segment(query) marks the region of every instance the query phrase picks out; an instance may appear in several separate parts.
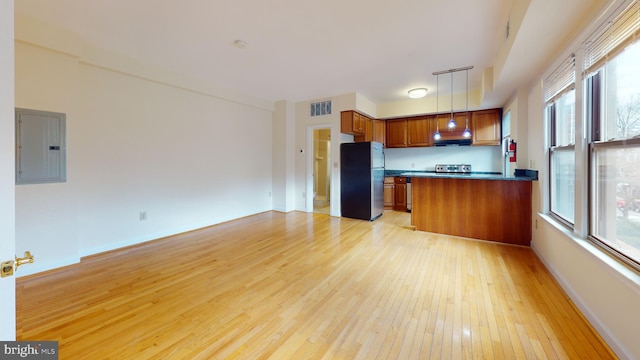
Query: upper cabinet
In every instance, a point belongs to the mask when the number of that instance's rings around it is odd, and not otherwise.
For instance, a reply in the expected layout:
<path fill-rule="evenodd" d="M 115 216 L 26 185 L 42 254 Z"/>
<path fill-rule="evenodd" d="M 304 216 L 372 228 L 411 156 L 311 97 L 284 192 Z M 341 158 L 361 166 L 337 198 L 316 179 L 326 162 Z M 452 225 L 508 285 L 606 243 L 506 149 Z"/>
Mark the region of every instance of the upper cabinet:
<path fill-rule="evenodd" d="M 441 140 L 459 140 L 464 138 L 463 133 L 466 126 L 467 115 L 466 111 L 461 113 L 454 113 L 453 117 L 457 127 L 451 129 L 447 127 L 451 117 L 451 113 L 443 114 L 439 114 L 435 117 L 436 119 L 432 128 L 431 137 L 432 139 L 437 129 L 441 135 Z M 471 117 L 470 113 L 468 117 Z"/>
<path fill-rule="evenodd" d="M 445 113 L 434 115 L 425 115 L 385 120 L 372 119 L 353 111 L 341 111 L 341 132 L 354 135 L 354 141 L 358 142 L 369 141 L 375 141 L 383 143 L 387 148 L 412 147 L 426 147 L 434 145 L 434 135 L 437 129 L 441 136 L 441 140 L 459 140 L 464 138 L 463 133 L 467 125 L 472 133 L 472 145 L 501 145 L 501 127 L 502 108 L 484 110 L 452 113 L 457 127 L 448 129 L 448 123 L 451 118 L 451 113 Z"/>
<path fill-rule="evenodd" d="M 411 147 L 429 146 L 433 146 L 433 137 L 431 131 L 431 123 L 435 117 L 432 116 L 423 116 L 419 117 L 413 117 L 407 119 L 407 145 Z"/>
<path fill-rule="evenodd" d="M 473 111 L 471 120 L 472 142 L 473 145 L 500 145 L 501 141 L 501 132 L 500 130 L 502 114 L 502 109 L 490 109 L 488 110 Z"/>
<path fill-rule="evenodd" d="M 342 111 L 341 114 L 341 133 L 356 135 L 365 135 L 366 125 L 366 117 L 354 111 Z"/>
<path fill-rule="evenodd" d="M 382 143 L 385 147 L 386 145 L 386 124 L 384 120 L 378 120 L 374 119 L 370 122 L 372 122 L 372 126 L 373 132 L 372 137 L 372 141 L 376 141 Z"/>
<path fill-rule="evenodd" d="M 341 133 L 350 134 L 354 135 L 354 142 L 378 141 L 384 145 L 386 142 L 386 132 L 385 121 L 382 120 L 372 119 L 366 116 L 353 111 L 341 111 Z"/>
<path fill-rule="evenodd" d="M 403 147 L 407 147 L 407 120 L 403 118 L 404 119 L 396 119 L 386 120 L 386 147 L 391 148 Z"/>
<path fill-rule="evenodd" d="M 418 116 L 420 117 L 415 117 L 396 119 L 391 119 L 386 121 L 386 146 L 390 148 L 395 147 L 421 147 L 434 145 L 432 144 L 431 123 L 434 116 Z"/>

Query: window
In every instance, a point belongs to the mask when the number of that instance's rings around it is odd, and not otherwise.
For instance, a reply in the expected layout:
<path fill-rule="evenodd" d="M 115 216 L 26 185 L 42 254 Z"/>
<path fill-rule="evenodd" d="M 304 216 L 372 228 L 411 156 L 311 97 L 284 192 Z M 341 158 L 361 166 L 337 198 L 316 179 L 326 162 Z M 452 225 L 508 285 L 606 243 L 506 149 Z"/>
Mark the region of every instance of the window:
<path fill-rule="evenodd" d="M 594 90 L 589 99 L 594 104 L 600 104 L 602 110 L 593 114 L 590 119 L 592 126 L 591 157 L 591 234 L 596 240 L 636 262 L 640 264 L 640 73 L 640 42 L 636 42 L 607 63 L 589 79 Z"/>
<path fill-rule="evenodd" d="M 575 188 L 575 141 L 576 135 L 575 120 L 575 65 L 574 56 L 572 55 L 562 63 L 550 76 L 545 79 L 545 98 L 547 105 L 547 117 L 549 121 L 550 135 L 549 160 L 550 168 L 550 210 L 552 215 L 572 228 L 574 222 Z"/>
<path fill-rule="evenodd" d="M 640 41 L 637 40 L 640 33 L 640 2 L 634 1 L 612 21 L 605 22 L 601 31 L 597 31 L 586 43 L 584 73 L 588 75 L 585 82 L 587 92 L 586 96 L 587 120 L 590 126 L 589 145 L 589 199 L 590 203 L 589 230 L 590 239 L 633 267 L 640 270 L 640 66 Z"/>

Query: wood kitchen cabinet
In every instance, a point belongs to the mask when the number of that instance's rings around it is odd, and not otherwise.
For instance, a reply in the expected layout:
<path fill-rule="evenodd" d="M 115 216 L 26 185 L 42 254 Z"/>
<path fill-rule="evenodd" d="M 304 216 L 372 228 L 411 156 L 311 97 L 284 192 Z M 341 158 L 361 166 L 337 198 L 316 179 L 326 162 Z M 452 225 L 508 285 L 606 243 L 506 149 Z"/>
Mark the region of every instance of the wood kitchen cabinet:
<path fill-rule="evenodd" d="M 386 134 L 385 121 L 381 120 L 371 119 L 360 114 L 361 119 L 364 118 L 365 124 L 365 130 L 363 135 L 354 135 L 354 142 L 361 142 L 374 141 L 379 142 L 385 145 L 386 138 Z"/>
<path fill-rule="evenodd" d="M 366 128 L 366 117 L 354 111 L 341 111 L 341 133 L 356 135 L 364 135 Z"/>
<path fill-rule="evenodd" d="M 387 120 L 386 137 L 387 143 L 387 147 L 416 147 L 433 146 L 430 123 L 434 117 L 427 116 L 421 116 L 419 117 L 415 117 L 396 119 Z"/>
<path fill-rule="evenodd" d="M 454 113 L 453 117 L 456 123 L 456 128 L 451 130 L 447 128 L 448 123 L 451 118 L 451 113 L 443 114 L 438 114 L 433 121 L 431 132 L 431 136 L 432 140 L 437 129 L 441 135 L 441 140 L 458 140 L 464 138 L 463 133 L 465 129 L 466 125 L 467 114 L 465 111 L 460 113 Z M 471 128 L 471 118 L 472 116 L 470 112 L 469 117 L 469 125 Z"/>
<path fill-rule="evenodd" d="M 341 111 L 341 133 L 354 135 L 354 141 L 358 142 L 367 141 L 375 141 L 383 143 L 386 148 L 426 147 L 435 145 L 433 137 L 438 128 L 442 140 L 459 140 L 464 139 L 463 133 L 468 124 L 472 134 L 471 141 L 472 145 L 500 145 L 501 139 L 502 108 L 452 113 L 457 126 L 452 130 L 448 129 L 447 125 L 451 117 L 451 113 L 442 113 L 434 115 L 425 115 L 385 120 L 372 119 L 354 111 Z"/>
<path fill-rule="evenodd" d="M 384 193 L 383 197 L 384 201 L 384 208 L 385 210 L 389 210 L 394 208 L 395 201 L 394 186 L 394 177 L 385 177 L 384 180 Z"/>
<path fill-rule="evenodd" d="M 372 128 L 373 132 L 372 137 L 372 141 L 376 141 L 382 143 L 386 148 L 386 122 L 383 120 L 372 119 Z"/>
<path fill-rule="evenodd" d="M 412 177 L 412 224 L 417 230 L 484 240 L 529 246 L 532 236 L 532 182 L 521 180 L 493 180 L 454 178 Z"/>
<path fill-rule="evenodd" d="M 407 177 L 394 177 L 394 203 L 393 210 L 400 211 L 407 211 Z"/>
<path fill-rule="evenodd" d="M 407 147 L 407 120 L 404 118 L 400 119 L 392 119 L 386 121 L 386 146 L 389 148 Z"/>
<path fill-rule="evenodd" d="M 411 147 L 432 146 L 433 144 L 433 137 L 431 133 L 431 128 L 430 124 L 435 117 L 421 116 L 423 117 L 416 117 L 408 118 L 406 123 L 407 129 L 407 146 Z"/>
<path fill-rule="evenodd" d="M 473 145 L 500 145 L 501 141 L 501 133 L 502 111 L 501 109 L 489 109 L 487 110 L 473 111 L 471 120 L 472 142 Z"/>

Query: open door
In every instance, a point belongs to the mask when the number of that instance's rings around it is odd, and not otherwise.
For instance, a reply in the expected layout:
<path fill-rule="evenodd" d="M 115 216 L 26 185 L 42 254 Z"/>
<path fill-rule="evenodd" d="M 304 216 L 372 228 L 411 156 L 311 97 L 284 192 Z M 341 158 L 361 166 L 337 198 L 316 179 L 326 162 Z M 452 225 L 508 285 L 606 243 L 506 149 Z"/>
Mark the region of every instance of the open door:
<path fill-rule="evenodd" d="M 0 131 L 0 262 L 15 260 L 15 184 L 14 107 L 14 0 L 2 0 L 0 4 L 0 80 Z M 0 277 L 0 318 L 2 322 L 0 329 L 0 340 L 7 341 L 13 341 L 16 337 L 16 330 L 15 275 Z"/>
<path fill-rule="evenodd" d="M 313 159 L 313 198 L 314 212 L 319 213 L 330 214 L 331 182 L 331 128 L 319 128 L 314 130 Z"/>

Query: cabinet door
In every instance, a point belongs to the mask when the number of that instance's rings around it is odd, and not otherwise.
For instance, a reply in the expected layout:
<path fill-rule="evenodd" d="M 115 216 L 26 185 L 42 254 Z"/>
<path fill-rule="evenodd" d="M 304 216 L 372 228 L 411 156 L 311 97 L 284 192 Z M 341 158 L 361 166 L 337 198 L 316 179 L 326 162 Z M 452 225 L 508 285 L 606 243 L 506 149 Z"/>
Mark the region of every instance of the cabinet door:
<path fill-rule="evenodd" d="M 394 205 L 394 182 L 393 177 L 386 177 L 384 183 L 384 194 L 383 192 L 384 200 L 384 208 L 387 209 L 393 209 Z"/>
<path fill-rule="evenodd" d="M 407 147 L 407 131 L 406 126 L 407 122 L 406 119 L 394 119 L 386 121 L 386 142 L 388 148 L 399 147 Z"/>
<path fill-rule="evenodd" d="M 371 141 L 373 140 L 373 136 L 372 119 L 369 118 L 363 115 L 360 115 L 360 119 L 361 125 L 355 125 L 357 126 L 361 126 L 364 130 L 362 135 L 354 135 L 354 141 L 357 142 L 366 142 Z"/>
<path fill-rule="evenodd" d="M 341 114 L 341 132 L 346 134 L 359 135 L 364 135 L 365 127 L 365 117 L 354 111 L 342 111 Z"/>
<path fill-rule="evenodd" d="M 382 143 L 386 148 L 386 125 L 385 121 L 381 120 L 377 120 L 373 119 L 372 122 L 373 133 L 372 138 L 373 141 L 376 141 Z"/>
<path fill-rule="evenodd" d="M 500 127 L 501 121 L 501 109 L 490 109 L 488 110 L 482 110 L 473 112 L 471 121 L 472 141 L 472 145 L 500 145 L 501 141 Z"/>
<path fill-rule="evenodd" d="M 399 184 L 397 182 L 394 186 L 394 204 L 393 209 L 399 211 L 407 211 L 407 187 L 406 183 Z"/>
<path fill-rule="evenodd" d="M 430 130 L 429 122 L 430 122 L 428 117 L 418 117 L 416 118 L 411 118 L 407 119 L 407 130 L 408 146 L 413 147 L 428 146 L 432 146 L 432 136 Z"/>

